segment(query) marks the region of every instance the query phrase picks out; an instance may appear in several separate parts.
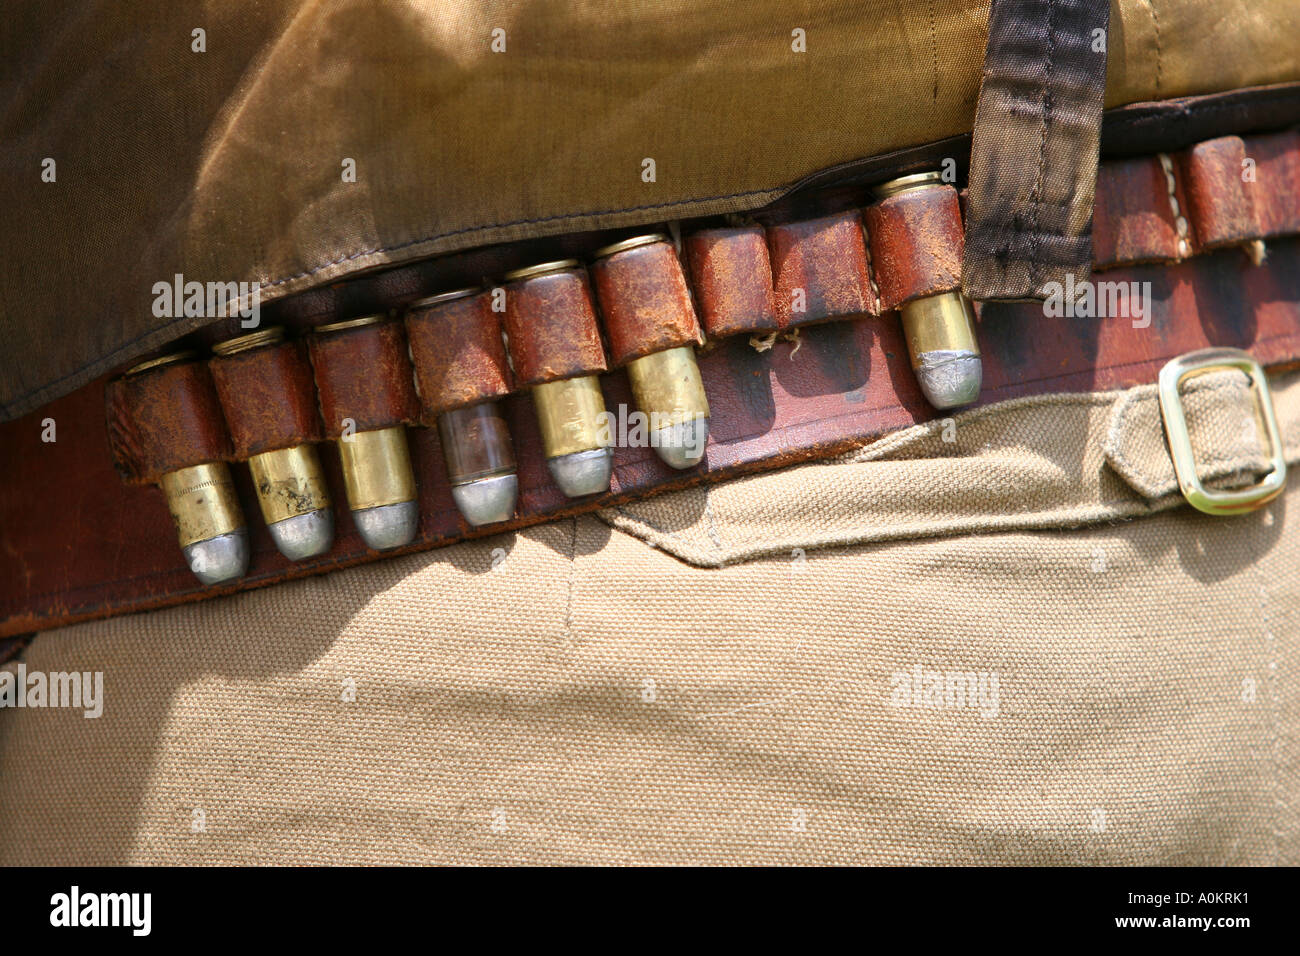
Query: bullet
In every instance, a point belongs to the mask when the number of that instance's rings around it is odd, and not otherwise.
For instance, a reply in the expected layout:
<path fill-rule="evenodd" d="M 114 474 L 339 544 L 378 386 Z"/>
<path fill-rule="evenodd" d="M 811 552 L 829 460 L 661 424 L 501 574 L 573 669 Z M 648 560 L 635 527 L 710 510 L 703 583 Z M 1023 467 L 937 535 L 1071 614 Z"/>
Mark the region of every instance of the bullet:
<path fill-rule="evenodd" d="M 709 430 L 709 407 L 692 344 L 702 337 L 681 265 L 670 239 L 662 234 L 649 234 L 620 241 L 595 251 L 593 267 L 597 290 L 616 361 L 625 365 L 637 407 L 649 420 L 651 446 L 664 462 L 676 469 L 694 468 L 703 458 Z"/>
<path fill-rule="evenodd" d="M 419 518 L 416 487 L 404 425 L 345 433 L 337 439 L 348 505 L 363 541 L 373 550 L 382 551 L 400 547 L 410 543 L 417 533 Z M 372 315 L 317 327 L 313 333 L 320 336 L 384 322 L 386 316 Z"/>
<path fill-rule="evenodd" d="M 207 586 L 239 579 L 246 573 L 250 554 L 247 530 L 228 466 L 218 461 L 181 468 L 162 474 L 159 483 L 173 518 L 181 549 L 192 572 Z M 188 361 L 195 357 L 193 352 L 179 352 L 142 363 L 128 370 L 127 376 L 168 365 Z"/>
<path fill-rule="evenodd" d="M 367 546 L 380 551 L 402 546 L 412 541 L 418 529 L 418 511 L 414 479 L 404 427 L 395 426 L 371 431 L 359 431 L 338 441 L 347 498 L 355 522 Z"/>
<path fill-rule="evenodd" d="M 163 475 L 160 483 L 175 523 L 181 548 L 192 572 L 205 584 L 215 584 L 240 578 L 246 573 L 249 560 L 248 534 L 228 467 L 224 462 L 213 462 L 176 470 Z"/>
<path fill-rule="evenodd" d="M 483 288 L 473 287 L 443 292 L 409 304 L 406 321 L 416 391 L 424 410 L 424 420 L 436 418 L 454 503 L 467 522 L 474 527 L 506 521 L 514 515 L 518 486 L 515 460 L 509 430 L 495 396 L 509 393 L 508 368 L 499 317 L 491 311 Z"/>
<path fill-rule="evenodd" d="M 606 412 L 598 376 L 582 376 L 534 386 L 532 393 L 548 469 L 565 496 L 576 498 L 606 492 L 610 484 L 613 454 L 609 427 L 604 423 Z"/>
<path fill-rule="evenodd" d="M 325 553 L 332 545 L 334 534 L 334 519 L 326 484 L 316 450 L 310 444 L 253 455 L 248 461 L 263 516 L 278 550 L 289 560 L 298 561 Z"/>
<path fill-rule="evenodd" d="M 277 548 L 288 560 L 299 561 L 325 553 L 332 545 L 334 534 L 334 520 L 328 488 L 315 447 L 309 443 L 250 455 L 248 462 L 261 512 Z M 230 356 L 281 343 L 285 338 L 283 328 L 273 327 L 213 345 L 213 351 L 220 356 Z"/>
<path fill-rule="evenodd" d="M 979 397 L 982 381 L 982 363 L 974 332 L 974 321 L 969 302 L 961 292 L 949 292 L 904 303 L 899 308 L 912 365 L 926 399 L 937 409 L 948 409 L 970 404 Z"/>
<path fill-rule="evenodd" d="M 516 466 L 507 425 L 496 402 L 484 402 L 442 413 L 438 418 L 438 426 L 454 501 L 461 513 L 471 525 L 478 526 L 504 521 L 513 517 L 518 488 Z"/>
<path fill-rule="evenodd" d="M 502 280 L 509 285 L 510 304 L 506 316 L 515 371 L 521 381 L 530 384 L 548 470 L 565 496 L 575 498 L 603 493 L 609 488 L 612 471 L 612 441 L 598 375 L 576 372 L 606 368 L 586 272 L 576 259 L 543 262 L 507 273 Z"/>
<path fill-rule="evenodd" d="M 923 393 L 931 405 L 938 409 L 948 409 L 969 404 L 978 398 L 982 381 L 982 363 L 975 333 L 973 312 L 969 301 L 958 289 L 912 299 L 898 306 L 912 366 Z M 875 192 L 877 199 L 884 200 L 937 188 L 950 191 L 951 218 L 955 218 L 955 228 L 960 229 L 960 214 L 956 209 L 956 197 L 937 172 L 926 172 L 902 177 L 877 186 Z"/>
<path fill-rule="evenodd" d="M 696 466 L 703 457 L 709 430 L 709 408 L 694 350 L 688 345 L 655 353 L 630 361 L 626 367 L 636 405 L 650 418 L 651 444 L 662 460 L 675 469 L 686 469 Z"/>

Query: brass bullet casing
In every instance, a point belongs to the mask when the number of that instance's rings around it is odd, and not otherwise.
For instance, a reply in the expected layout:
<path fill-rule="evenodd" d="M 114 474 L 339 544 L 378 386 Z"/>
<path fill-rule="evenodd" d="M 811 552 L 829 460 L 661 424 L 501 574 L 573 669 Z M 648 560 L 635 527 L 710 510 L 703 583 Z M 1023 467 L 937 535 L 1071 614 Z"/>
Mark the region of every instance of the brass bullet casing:
<path fill-rule="evenodd" d="M 290 560 L 299 561 L 325 553 L 333 544 L 334 522 L 328 486 L 315 448 L 310 443 L 251 455 L 247 460 L 263 518 L 279 551 Z M 283 342 L 285 338 L 283 328 L 273 327 L 231 339 L 213 346 L 214 354 L 228 356 Z"/>
<path fill-rule="evenodd" d="M 978 398 L 982 382 L 982 363 L 975 332 L 973 311 L 969 301 L 958 289 L 913 299 L 898 306 L 912 366 L 926 399 L 937 409 L 949 409 L 969 404 Z M 877 186 L 874 191 L 878 200 L 944 185 L 939 172 L 926 172 L 901 177 Z"/>
<path fill-rule="evenodd" d="M 636 405 L 648 416 L 651 444 L 667 463 L 678 469 L 692 467 L 703 458 L 708 432 L 710 410 L 693 348 L 685 346 L 654 353 L 631 361 L 626 367 Z"/>
<path fill-rule="evenodd" d="M 357 528 L 368 547 L 381 552 L 409 544 L 418 533 L 419 515 L 416 485 L 404 424 L 343 434 L 336 439 L 348 504 Z M 376 314 L 319 326 L 313 331 L 317 336 L 385 322 L 387 316 Z"/>
<path fill-rule="evenodd" d="M 529 301 L 538 314 L 525 312 L 526 329 L 537 333 L 547 346 L 548 360 L 562 354 L 563 362 L 540 362 L 550 371 L 559 366 L 570 376 L 532 384 L 531 392 L 549 472 L 567 498 L 580 498 L 609 490 L 613 452 L 604 399 L 597 374 L 571 374 L 575 368 L 605 368 L 590 290 L 582 264 L 573 258 L 531 265 L 505 274 L 503 282 L 524 290 L 554 284 L 553 294 L 539 293 Z M 520 343 L 512 339 L 516 375 L 530 379 L 519 362 L 530 353 L 516 351 Z M 562 334 L 577 335 L 577 329 L 590 333 L 583 342 L 563 339 Z"/>
<path fill-rule="evenodd" d="M 386 550 L 410 543 L 418 526 L 418 511 L 416 485 L 404 425 L 357 432 L 337 440 L 349 507 L 368 545 L 376 550 Z"/>
<path fill-rule="evenodd" d="M 612 437 L 598 376 L 577 377 L 533 386 L 532 394 L 545 456 L 551 473 L 567 497 L 581 497 L 608 491 L 612 460 Z"/>
<path fill-rule="evenodd" d="M 416 490 L 404 426 L 394 426 L 388 428 L 358 432 L 338 440 L 338 444 L 349 507 L 353 512 L 416 500 Z"/>
<path fill-rule="evenodd" d="M 239 579 L 246 573 L 250 554 L 247 529 L 228 466 L 223 462 L 209 462 L 165 472 L 159 480 L 177 531 L 178 542 L 192 572 L 207 586 Z M 142 362 L 127 371 L 128 376 L 165 365 L 188 361 L 196 357 L 194 352 L 183 351 Z"/>
<path fill-rule="evenodd" d="M 980 355 L 973 327 L 974 323 L 970 302 L 959 292 L 950 292 L 911 301 L 899 307 L 907 344 L 914 368 L 922 367 L 921 357 L 931 353 L 948 350 Z"/>
<path fill-rule="evenodd" d="M 598 376 L 581 376 L 534 386 L 533 395 L 545 455 L 547 459 L 610 447 L 611 439 L 605 420 L 606 410 Z"/>
<path fill-rule="evenodd" d="M 329 509 L 332 503 L 316 451 L 310 444 L 253 455 L 248 460 L 263 517 L 269 525 L 315 511 Z"/>
<path fill-rule="evenodd" d="M 163 475 L 160 482 L 176 527 L 180 546 L 184 549 L 220 536 L 245 531 L 245 523 L 228 466 L 223 462 L 212 462 L 180 469 Z"/>
<path fill-rule="evenodd" d="M 943 185 L 941 173 L 931 170 L 898 177 L 875 186 L 873 191 L 877 199 L 882 200 L 915 189 L 923 188 L 934 185 Z"/>
<path fill-rule="evenodd" d="M 616 362 L 625 363 L 637 409 L 648 419 L 650 445 L 664 462 L 677 470 L 695 467 L 703 458 L 709 430 L 709 408 L 693 346 L 684 343 L 699 341 L 700 332 L 681 265 L 670 239 L 665 234 L 655 233 L 628 238 L 593 252 L 593 271 Z"/>
<path fill-rule="evenodd" d="M 263 517 L 279 551 L 290 560 L 301 560 L 328 552 L 335 534 L 332 503 L 316 449 L 310 444 L 253 455 L 248 462 Z"/>

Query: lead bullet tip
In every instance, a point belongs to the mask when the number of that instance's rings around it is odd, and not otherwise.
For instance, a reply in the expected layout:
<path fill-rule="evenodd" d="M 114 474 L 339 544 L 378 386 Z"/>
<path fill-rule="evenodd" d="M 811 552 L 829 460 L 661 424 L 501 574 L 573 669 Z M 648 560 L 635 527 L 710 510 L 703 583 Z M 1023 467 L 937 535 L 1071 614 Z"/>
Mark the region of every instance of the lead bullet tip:
<path fill-rule="evenodd" d="M 232 532 L 196 542 L 183 548 L 183 552 L 191 570 L 204 585 L 213 585 L 241 578 L 246 572 L 249 561 L 249 548 L 247 531 L 241 528 Z"/>
<path fill-rule="evenodd" d="M 458 509 L 467 522 L 475 527 L 505 521 L 513 517 L 517 495 L 518 482 L 515 472 L 481 479 L 452 486 L 452 496 Z"/>
<path fill-rule="evenodd" d="M 709 431 L 709 417 L 698 417 L 688 421 L 661 429 L 658 433 L 655 449 L 661 459 L 675 469 L 686 469 L 696 466 L 703 458 Z"/>
<path fill-rule="evenodd" d="M 979 397 L 982 379 L 982 363 L 979 355 L 970 351 L 938 350 L 921 353 L 917 358 L 916 376 L 927 401 L 937 409 L 948 409 L 970 404 Z"/>
<path fill-rule="evenodd" d="M 331 547 L 334 536 L 334 513 L 327 508 L 289 517 L 267 525 L 277 548 L 290 561 L 299 561 L 325 553 Z"/>
<path fill-rule="evenodd" d="M 418 530 L 418 507 L 416 501 L 406 501 L 351 512 L 357 527 L 367 547 L 377 551 L 389 550 L 411 543 Z"/>
<path fill-rule="evenodd" d="M 605 492 L 609 489 L 612 467 L 612 449 L 598 448 L 559 456 L 548 459 L 548 467 L 557 484 L 567 497 L 576 498 Z"/>

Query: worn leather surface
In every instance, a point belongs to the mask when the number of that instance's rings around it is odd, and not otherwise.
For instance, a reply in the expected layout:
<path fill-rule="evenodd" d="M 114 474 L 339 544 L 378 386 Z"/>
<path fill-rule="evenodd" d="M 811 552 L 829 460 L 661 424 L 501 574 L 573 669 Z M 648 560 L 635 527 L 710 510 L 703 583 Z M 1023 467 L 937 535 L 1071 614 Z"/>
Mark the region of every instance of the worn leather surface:
<path fill-rule="evenodd" d="M 1258 220 L 1254 207 L 1255 190 L 1243 179 L 1248 168 L 1245 144 L 1240 136 L 1218 138 L 1197 144 L 1180 156 L 1186 187 L 1188 215 L 1201 247 L 1209 249 L 1246 242 L 1259 236 Z"/>
<path fill-rule="evenodd" d="M 1094 209 L 1094 269 L 1100 270 L 1122 264 L 1173 261 L 1179 258 L 1179 235 L 1160 159 L 1152 155 L 1102 163 L 1098 173 L 1096 202 Z"/>
<path fill-rule="evenodd" d="M 855 210 L 816 218 L 772 225 L 767 230 L 778 320 L 781 328 L 805 326 L 844 317 L 878 313 L 878 302 L 872 293 L 861 216 Z"/>
<path fill-rule="evenodd" d="M 1264 185 L 1264 197 L 1255 199 L 1254 208 L 1259 220 L 1260 234 L 1264 237 L 1291 235 L 1300 232 L 1300 188 L 1295 184 L 1300 184 L 1300 130 L 1292 130 L 1272 135 L 1247 137 L 1252 155 L 1256 162 L 1256 181 Z"/>
<path fill-rule="evenodd" d="M 597 320 L 591 284 L 586 269 L 580 265 L 564 270 L 520 279 L 505 285 L 507 307 L 504 316 L 510 353 L 517 385 L 529 386 L 606 371 L 607 365 Z"/>
<path fill-rule="evenodd" d="M 435 425 L 439 413 L 503 396 L 511 391 L 511 378 L 503 340 L 501 317 L 491 309 L 491 294 L 486 290 L 476 294 L 410 309 L 405 316 L 405 326 L 425 425 Z"/>
<path fill-rule="evenodd" d="M 209 367 L 233 445 L 235 458 L 243 461 L 255 454 L 283 449 L 321 440 L 323 435 L 312 370 L 305 341 L 290 341 L 225 356 L 215 356 L 209 360 Z"/>
<path fill-rule="evenodd" d="M 687 237 L 684 243 L 690 272 L 697 291 L 697 307 L 708 337 L 719 338 L 744 333 L 770 332 L 779 328 L 776 315 L 770 259 L 763 227 L 754 224 L 697 230 Z"/>
<path fill-rule="evenodd" d="M 1227 136 L 1197 144 L 1180 154 L 1179 158 L 1186 181 L 1189 219 L 1198 241 L 1206 248 L 1243 244 L 1254 240 L 1292 231 L 1300 220 L 1300 189 L 1294 185 L 1300 181 L 1300 132 L 1294 130 L 1270 136 L 1250 137 Z"/>
<path fill-rule="evenodd" d="M 327 436 L 332 439 L 340 437 L 350 419 L 353 431 L 367 431 L 416 422 L 419 412 L 403 325 L 395 320 L 381 323 L 310 335 L 309 341 L 321 411 Z"/>
<path fill-rule="evenodd" d="M 110 459 L 124 480 L 134 484 L 153 484 L 165 473 L 206 462 L 227 461 L 233 457 L 233 449 L 207 363 L 197 359 L 183 363 L 158 367 L 109 382 L 104 393 L 108 435 L 112 438 Z M 6 504 L 11 507 L 30 506 L 30 501 L 6 493 Z M 39 484 L 28 488 L 29 496 L 42 488 Z"/>
<path fill-rule="evenodd" d="M 590 267 L 590 274 L 597 293 L 613 366 L 620 367 L 639 357 L 677 347 L 702 344 L 703 336 L 694 308 L 682 265 L 671 242 L 664 241 L 624 250 L 595 260 Z"/>
<path fill-rule="evenodd" d="M 510 524 L 473 532 L 464 524 L 451 500 L 435 429 L 415 428 L 408 434 L 420 492 L 421 527 L 412 551 L 573 514 L 661 490 L 817 457 L 859 445 L 881 434 L 934 416 L 915 384 L 898 320 L 891 314 L 800 330 L 796 340 L 759 353 L 742 337 L 725 340 L 699 359 L 713 418 L 705 467 L 687 475 L 669 470 L 649 448 L 617 448 L 611 494 L 578 504 L 562 497 L 547 474 L 529 398 L 517 393 L 501 403 L 515 443 L 520 485 L 519 516 Z M 253 553 L 249 577 L 233 588 L 203 589 L 182 561 L 161 493 L 155 488 L 124 485 L 112 469 L 103 418 L 102 382 L 0 427 L 0 445 L 11 465 L 0 472 L 0 636 L 66 622 L 178 603 L 378 558 L 364 548 L 345 509 L 335 509 L 339 535 L 330 554 L 296 566 L 279 555 L 260 521 L 249 522 Z M 1040 305 L 1000 304 L 979 308 L 978 335 L 985 363 L 983 404 L 1036 393 L 1117 388 L 1152 382 L 1164 361 L 1191 349 L 1214 345 L 1244 347 L 1268 366 L 1300 360 L 1300 240 L 1271 243 L 1268 259 L 1260 267 L 1235 248 L 1206 254 L 1178 264 L 1117 268 L 1108 279 L 1153 283 L 1151 326 L 1137 329 L 1129 319 L 1046 319 Z M 601 378 L 608 408 L 632 404 L 625 374 L 619 370 Z M 246 514 L 258 513 L 246 468 L 233 469 Z M 326 446 L 321 455 L 331 487 L 342 489 L 336 451 Z M 58 442 L 41 442 L 41 420 L 48 416 L 58 421 Z"/>
<path fill-rule="evenodd" d="M 1106 161 L 1099 168 L 1094 228 L 1094 268 L 1100 270 L 1123 264 L 1176 261 L 1209 249 L 1295 234 L 1300 228 L 1300 132 L 1293 129 L 1264 134 L 1217 137 L 1173 153 Z"/>
<path fill-rule="evenodd" d="M 882 310 L 893 309 L 917 298 L 957 290 L 960 286 L 963 243 L 962 215 L 956 190 L 949 185 L 935 185 L 889 197 L 866 208 L 864 214 L 872 260 L 872 272 L 879 290 Z"/>

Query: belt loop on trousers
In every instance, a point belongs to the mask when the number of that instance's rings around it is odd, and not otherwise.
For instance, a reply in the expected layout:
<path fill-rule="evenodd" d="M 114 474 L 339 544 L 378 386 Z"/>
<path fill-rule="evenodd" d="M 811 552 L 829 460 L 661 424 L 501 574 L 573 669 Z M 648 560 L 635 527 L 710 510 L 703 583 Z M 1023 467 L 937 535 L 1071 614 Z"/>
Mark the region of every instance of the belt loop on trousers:
<path fill-rule="evenodd" d="M 1261 365 L 1247 352 L 1229 348 L 1210 348 L 1183 354 L 1167 363 L 1158 374 L 1158 391 L 1162 420 L 1180 490 L 1188 502 L 1200 511 L 1214 515 L 1235 515 L 1255 510 L 1279 495 L 1285 486 L 1287 467 L 1284 448 L 1267 379 Z M 1255 484 L 1245 488 L 1217 491 L 1206 486 L 1197 475 L 1196 463 L 1179 388 L 1185 379 L 1196 375 L 1231 369 L 1239 370 L 1249 377 L 1256 400 L 1254 404 L 1257 421 L 1265 426 L 1271 461 L 1271 470 Z"/>

